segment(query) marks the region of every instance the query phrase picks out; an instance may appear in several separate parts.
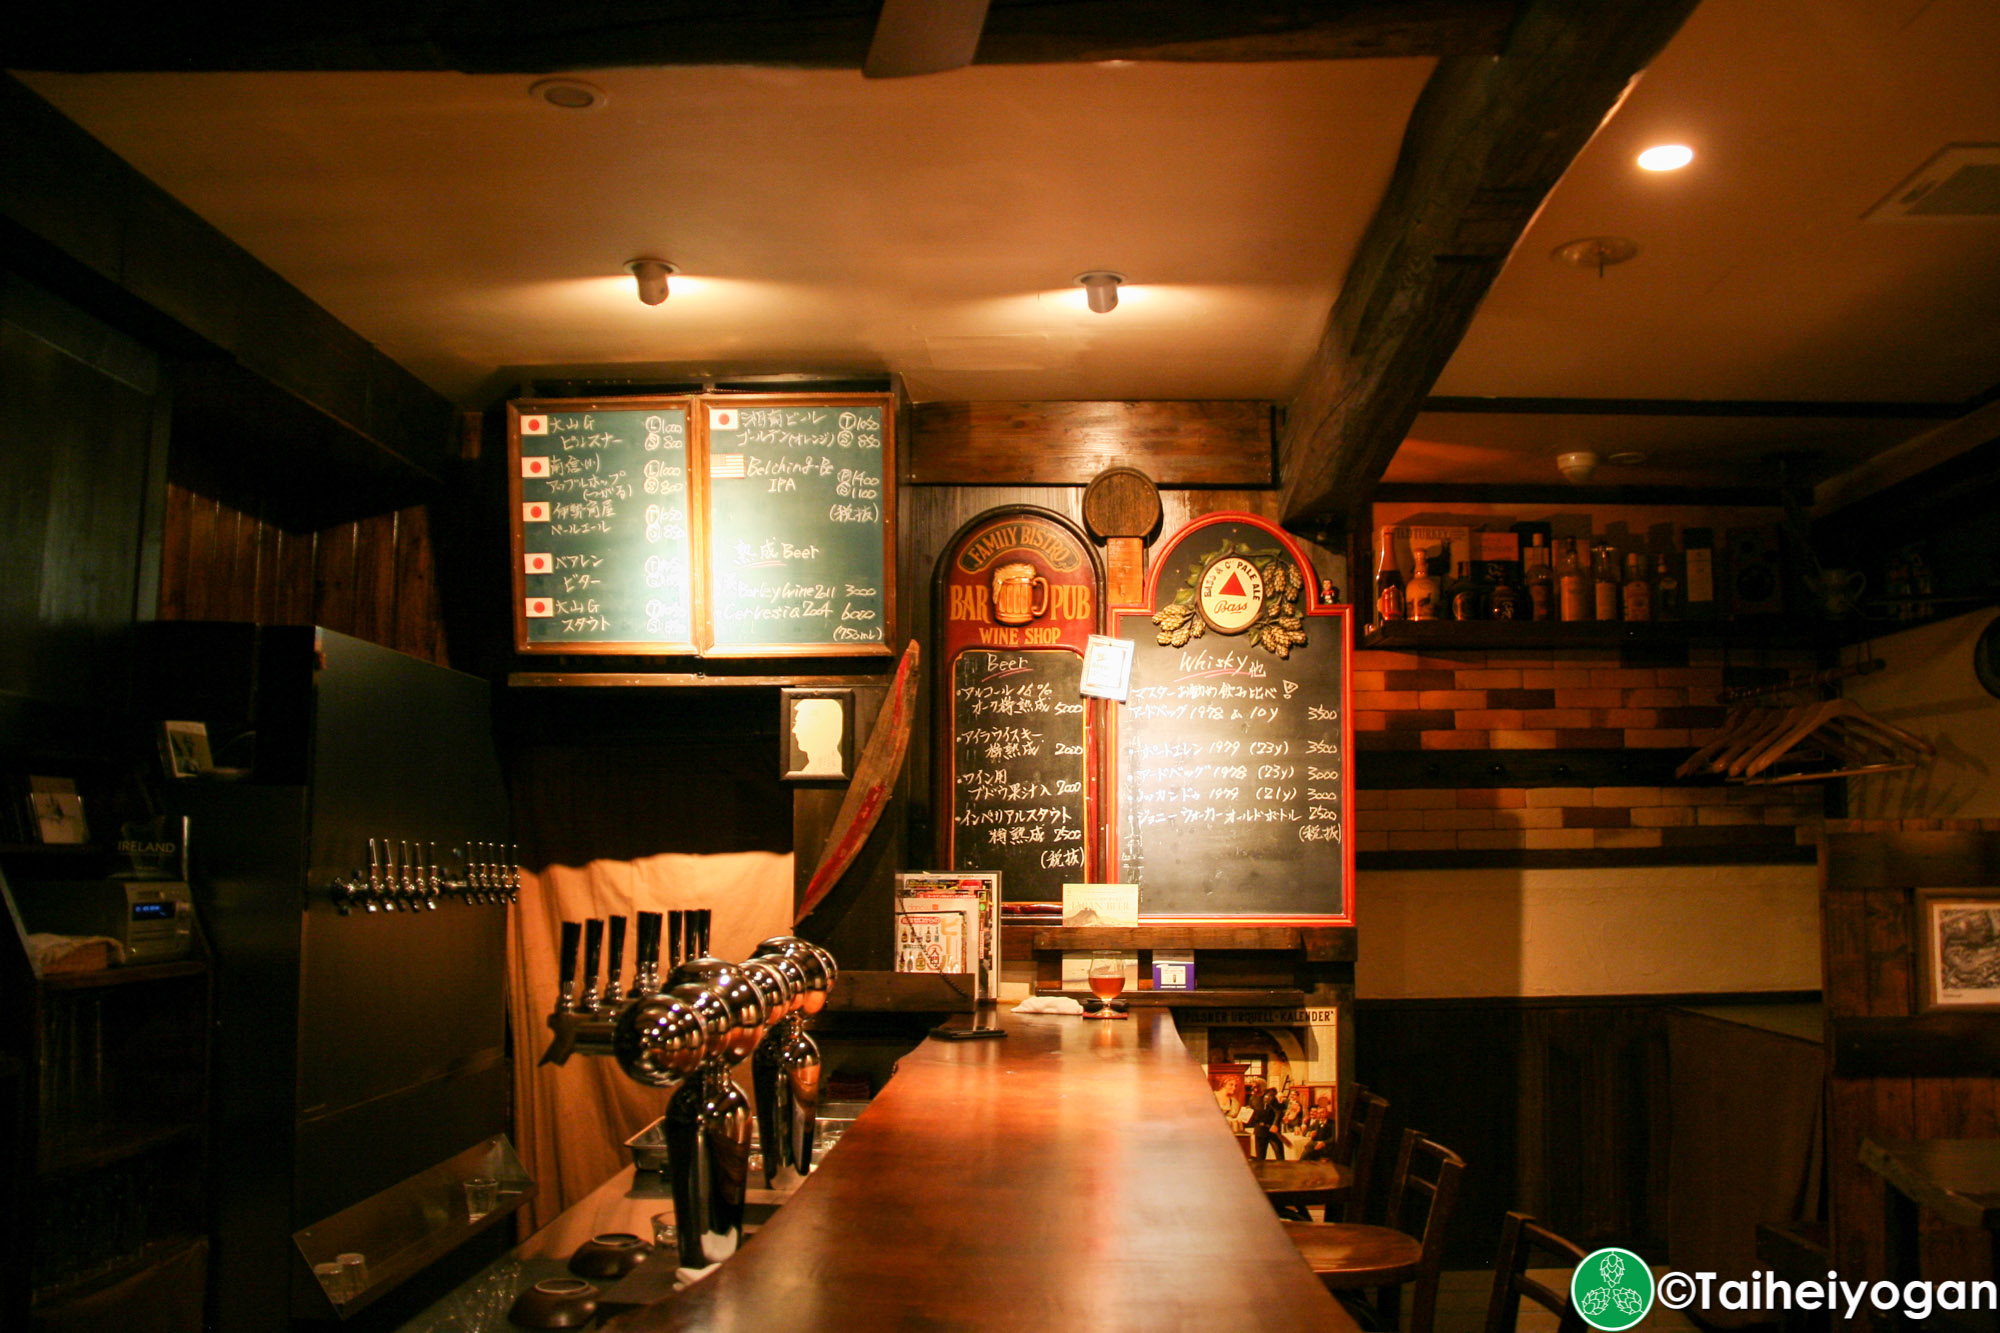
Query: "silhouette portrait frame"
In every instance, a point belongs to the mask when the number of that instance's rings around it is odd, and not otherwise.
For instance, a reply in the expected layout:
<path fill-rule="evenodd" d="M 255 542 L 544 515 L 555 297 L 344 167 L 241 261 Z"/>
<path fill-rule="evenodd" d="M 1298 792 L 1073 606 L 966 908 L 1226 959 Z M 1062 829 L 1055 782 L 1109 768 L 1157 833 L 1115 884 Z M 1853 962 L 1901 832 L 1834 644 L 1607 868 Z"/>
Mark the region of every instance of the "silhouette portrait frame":
<path fill-rule="evenodd" d="M 843 784 L 851 779 L 853 767 L 855 714 L 853 689 L 786 687 L 781 690 L 780 779 L 790 784 Z"/>

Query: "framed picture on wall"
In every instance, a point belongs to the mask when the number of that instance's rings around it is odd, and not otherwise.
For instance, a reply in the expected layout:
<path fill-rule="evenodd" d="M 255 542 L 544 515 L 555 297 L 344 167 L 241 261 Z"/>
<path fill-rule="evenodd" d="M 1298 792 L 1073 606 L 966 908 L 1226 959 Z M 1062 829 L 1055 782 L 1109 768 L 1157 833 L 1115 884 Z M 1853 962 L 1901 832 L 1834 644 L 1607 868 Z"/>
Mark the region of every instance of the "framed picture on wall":
<path fill-rule="evenodd" d="M 1916 932 L 1920 985 L 1917 1008 L 1921 1011 L 1952 1010 L 2000 1010 L 2000 887 L 1965 889 L 1919 889 L 1915 893 Z"/>
<path fill-rule="evenodd" d="M 854 694 L 851 689 L 784 688 L 781 692 L 780 779 L 796 783 L 840 783 L 850 780 L 853 766 Z"/>

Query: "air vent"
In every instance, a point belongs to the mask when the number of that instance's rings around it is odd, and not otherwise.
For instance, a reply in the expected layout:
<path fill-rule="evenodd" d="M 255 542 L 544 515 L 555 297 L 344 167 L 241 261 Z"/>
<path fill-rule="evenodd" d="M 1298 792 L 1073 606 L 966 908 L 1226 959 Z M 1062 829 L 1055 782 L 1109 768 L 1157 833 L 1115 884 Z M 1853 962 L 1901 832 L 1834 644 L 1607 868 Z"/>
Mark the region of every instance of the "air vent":
<path fill-rule="evenodd" d="M 1870 221 L 1941 220 L 2000 217 L 2000 144 L 1952 144 L 1937 153 L 1864 216 Z"/>

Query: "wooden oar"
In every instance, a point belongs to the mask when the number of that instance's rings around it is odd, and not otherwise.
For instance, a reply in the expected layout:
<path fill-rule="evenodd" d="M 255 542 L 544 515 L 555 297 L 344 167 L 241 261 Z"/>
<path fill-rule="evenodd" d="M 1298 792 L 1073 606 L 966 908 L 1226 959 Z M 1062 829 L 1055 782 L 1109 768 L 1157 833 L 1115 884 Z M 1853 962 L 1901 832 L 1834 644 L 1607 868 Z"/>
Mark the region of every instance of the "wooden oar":
<path fill-rule="evenodd" d="M 795 924 L 811 914 L 858 855 L 889 801 L 905 757 L 915 713 L 919 650 L 916 640 L 911 640 L 903 654 L 883 709 L 859 761 L 824 848 L 795 915 Z"/>

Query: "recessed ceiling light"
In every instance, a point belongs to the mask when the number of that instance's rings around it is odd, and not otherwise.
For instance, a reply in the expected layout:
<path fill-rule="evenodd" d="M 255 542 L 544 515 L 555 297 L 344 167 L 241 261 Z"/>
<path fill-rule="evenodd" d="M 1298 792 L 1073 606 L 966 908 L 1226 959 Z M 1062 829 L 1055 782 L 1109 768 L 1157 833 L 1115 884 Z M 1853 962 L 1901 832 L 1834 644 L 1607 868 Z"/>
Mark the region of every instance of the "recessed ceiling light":
<path fill-rule="evenodd" d="M 1648 457 L 1644 452 L 1627 450 L 1612 453 L 1604 460 L 1607 464 L 1621 466 L 1636 466 L 1644 463 Z"/>
<path fill-rule="evenodd" d="M 1687 165 L 1693 160 L 1694 152 L 1689 146 L 1676 144 L 1664 144 L 1647 148 L 1638 155 L 1637 162 L 1640 167 L 1649 171 L 1660 172 L 1677 170 Z"/>
<path fill-rule="evenodd" d="M 601 108 L 608 100 L 608 94 L 596 86 L 579 79 L 558 77 L 539 80 L 531 85 L 529 94 L 555 107 L 567 110 L 584 110 Z"/>

